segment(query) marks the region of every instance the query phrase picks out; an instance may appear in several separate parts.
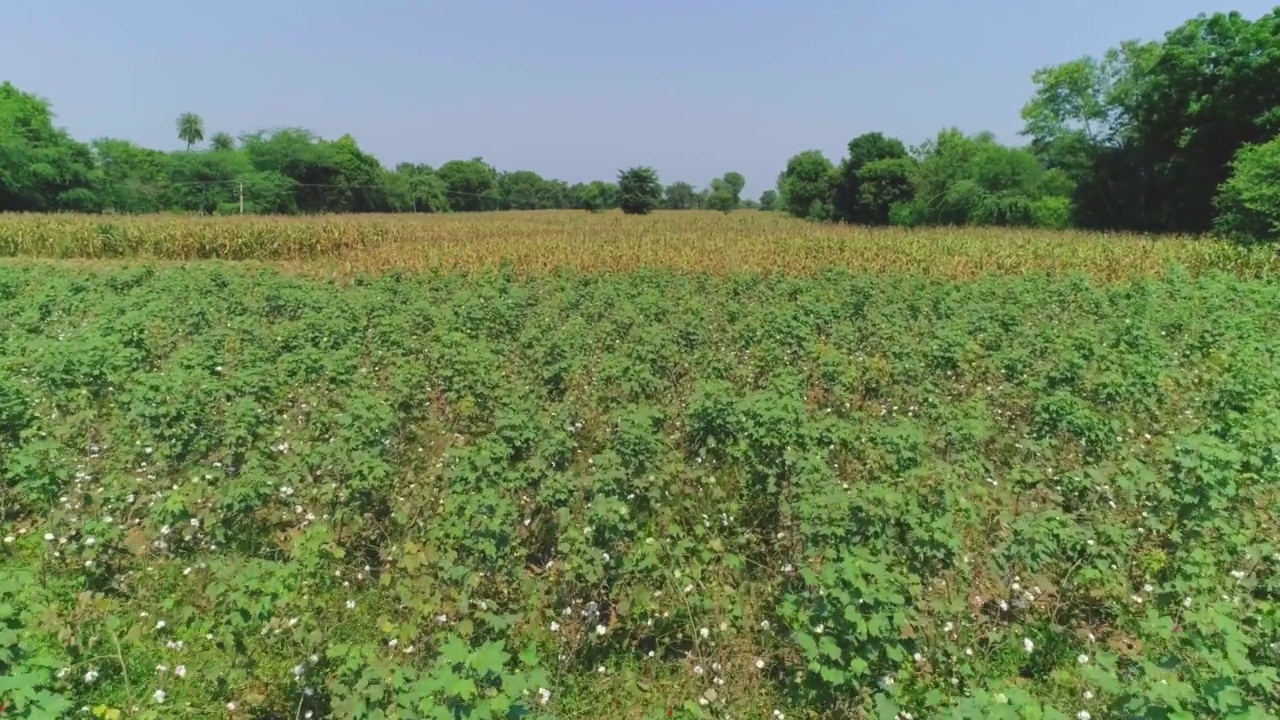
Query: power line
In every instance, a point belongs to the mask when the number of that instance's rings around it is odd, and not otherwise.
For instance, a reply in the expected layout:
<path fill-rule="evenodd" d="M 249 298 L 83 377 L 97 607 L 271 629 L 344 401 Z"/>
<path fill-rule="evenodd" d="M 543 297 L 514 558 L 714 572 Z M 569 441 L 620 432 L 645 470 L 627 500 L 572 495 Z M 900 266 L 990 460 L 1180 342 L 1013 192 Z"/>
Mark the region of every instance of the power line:
<path fill-rule="evenodd" d="M 166 181 L 155 186 L 160 188 L 176 186 L 210 186 L 232 184 L 243 186 L 243 180 L 229 180 Z M 341 183 L 305 183 L 291 180 L 291 187 L 341 188 L 354 189 L 387 189 L 386 185 L 370 185 L 366 184 L 356 185 Z M 482 193 L 472 193 L 446 189 L 438 191 L 448 195 L 483 198 L 488 196 Z"/>

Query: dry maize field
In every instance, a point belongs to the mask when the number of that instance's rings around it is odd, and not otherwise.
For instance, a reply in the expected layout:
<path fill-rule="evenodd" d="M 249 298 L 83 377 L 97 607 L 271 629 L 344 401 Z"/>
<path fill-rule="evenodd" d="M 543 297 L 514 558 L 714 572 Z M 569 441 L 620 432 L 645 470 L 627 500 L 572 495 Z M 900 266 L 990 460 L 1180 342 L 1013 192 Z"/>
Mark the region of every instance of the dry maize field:
<path fill-rule="evenodd" d="M 1176 266 L 1194 275 L 1220 270 L 1247 277 L 1265 276 L 1280 267 L 1276 254 L 1203 239 L 994 228 L 876 229 L 809 223 L 761 212 L 661 212 L 645 217 L 561 211 L 474 214 L 295 217 L 224 217 L 0 216 L 0 257 L 106 260 L 133 259 L 164 261 L 210 260 L 267 261 L 285 267 L 339 275 L 377 274 L 389 271 L 470 271 L 510 263 L 522 273 L 570 269 L 627 273 L 641 268 L 718 274 L 746 272 L 808 276 L 832 267 L 871 273 L 907 273 L 949 278 L 1036 273 L 1065 274 L 1079 272 L 1101 281 L 1161 275 Z"/>

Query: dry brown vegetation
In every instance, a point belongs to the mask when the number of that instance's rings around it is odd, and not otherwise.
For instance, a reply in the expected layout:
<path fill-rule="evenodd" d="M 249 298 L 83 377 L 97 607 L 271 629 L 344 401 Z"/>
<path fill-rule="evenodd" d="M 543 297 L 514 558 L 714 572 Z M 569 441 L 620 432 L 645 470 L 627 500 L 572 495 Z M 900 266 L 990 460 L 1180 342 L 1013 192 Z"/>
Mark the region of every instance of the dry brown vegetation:
<path fill-rule="evenodd" d="M 545 211 L 476 214 L 291 217 L 232 217 L 25 215 L 0 215 L 0 256 L 95 260 L 128 259 L 183 261 L 206 259 L 266 261 L 309 272 L 367 274 L 399 270 L 475 270 L 510 261 L 520 272 L 545 272 L 563 268 L 624 273 L 644 267 L 682 271 L 721 273 L 740 271 L 807 275 L 833 266 L 873 273 L 903 272 L 942 277 L 966 277 L 1033 272 L 1061 273 L 1080 272 L 1101 280 L 1160 275 L 1177 266 L 1194 275 L 1220 270 L 1253 278 L 1280 269 L 1275 252 L 1249 249 L 1211 239 L 993 228 L 879 229 L 810 223 L 761 212 L 661 212 L 642 217 L 572 211 Z"/>

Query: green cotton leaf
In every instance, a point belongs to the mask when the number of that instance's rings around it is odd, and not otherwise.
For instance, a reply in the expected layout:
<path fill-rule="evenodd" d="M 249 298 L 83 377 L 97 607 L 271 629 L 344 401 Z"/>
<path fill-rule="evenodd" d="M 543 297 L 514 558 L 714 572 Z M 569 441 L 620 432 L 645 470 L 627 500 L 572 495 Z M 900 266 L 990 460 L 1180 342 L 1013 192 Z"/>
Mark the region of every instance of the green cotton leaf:
<path fill-rule="evenodd" d="M 68 711 L 72 709 L 73 703 L 64 696 L 50 692 L 42 689 L 35 697 L 35 705 L 30 715 L 31 720 L 55 720 L 65 717 Z"/>
<path fill-rule="evenodd" d="M 817 643 L 812 636 L 804 633 L 796 633 L 795 638 L 796 642 L 807 655 L 813 656 L 818 654 L 818 647 Z"/>
<path fill-rule="evenodd" d="M 502 642 L 487 642 L 471 656 L 470 663 L 472 668 L 480 673 L 501 674 L 511 656 L 503 650 Z"/>
<path fill-rule="evenodd" d="M 846 680 L 846 676 L 844 672 L 835 667 L 823 665 L 819 671 L 820 676 L 824 681 L 830 685 L 837 686 L 844 684 Z"/>
<path fill-rule="evenodd" d="M 877 693 L 874 698 L 876 715 L 879 720 L 898 720 L 900 711 L 899 707 L 890 697 L 883 693 Z"/>
<path fill-rule="evenodd" d="M 819 643 L 819 649 L 822 654 L 834 660 L 838 660 L 842 657 L 842 652 L 838 644 L 830 636 L 823 636 Z"/>
<path fill-rule="evenodd" d="M 470 653 L 470 649 L 459 637 L 451 636 L 440 649 L 440 657 L 445 663 L 452 664 L 459 664 L 466 661 Z"/>
<path fill-rule="evenodd" d="M 1236 687 L 1225 680 L 1210 682 L 1208 704 L 1219 713 L 1227 713 L 1244 705 L 1246 701 L 1244 694 Z"/>
<path fill-rule="evenodd" d="M 490 700 L 489 705 L 491 709 L 497 717 L 505 716 L 511 708 L 513 703 L 510 697 L 505 694 L 498 694 Z"/>
<path fill-rule="evenodd" d="M 537 666 L 539 661 L 537 647 L 534 643 L 530 643 L 520 655 L 518 660 L 525 666 L 531 668 Z"/>
<path fill-rule="evenodd" d="M 452 696 L 467 700 L 476 696 L 477 692 L 477 688 L 474 680 L 468 677 L 455 677 L 445 688 L 446 693 Z"/>

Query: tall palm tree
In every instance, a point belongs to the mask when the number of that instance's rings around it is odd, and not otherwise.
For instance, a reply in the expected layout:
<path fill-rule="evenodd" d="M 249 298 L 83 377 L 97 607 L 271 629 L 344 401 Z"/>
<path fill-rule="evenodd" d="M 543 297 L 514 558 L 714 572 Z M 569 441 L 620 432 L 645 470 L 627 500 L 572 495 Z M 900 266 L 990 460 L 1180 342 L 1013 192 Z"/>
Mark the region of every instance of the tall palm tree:
<path fill-rule="evenodd" d="M 198 114 L 187 112 L 180 115 L 176 122 L 177 131 L 179 139 L 186 142 L 188 151 L 196 143 L 204 140 L 204 125 L 203 120 Z"/>

